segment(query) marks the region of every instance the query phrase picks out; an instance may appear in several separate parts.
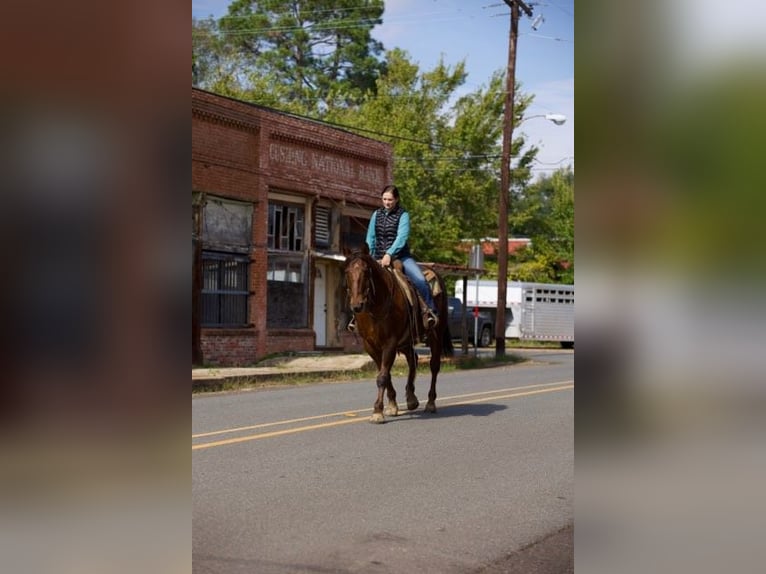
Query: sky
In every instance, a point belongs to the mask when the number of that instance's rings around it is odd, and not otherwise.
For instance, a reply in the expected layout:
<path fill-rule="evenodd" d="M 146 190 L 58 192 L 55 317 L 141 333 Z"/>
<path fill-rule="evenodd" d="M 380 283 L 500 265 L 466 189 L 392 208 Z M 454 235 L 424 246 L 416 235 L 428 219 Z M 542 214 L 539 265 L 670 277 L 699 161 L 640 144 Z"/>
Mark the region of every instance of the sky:
<path fill-rule="evenodd" d="M 385 49 L 400 48 L 407 51 L 413 61 L 419 64 L 421 71 L 431 70 L 442 59 L 450 66 L 465 60 L 468 75 L 464 89 L 470 92 L 487 85 L 494 71 L 506 69 L 511 11 L 502 0 L 386 0 L 383 24 L 372 29 L 372 36 L 383 43 Z M 534 100 L 527 110 L 527 119 L 515 127 L 514 136 L 523 133 L 528 143 L 539 147 L 534 173 L 540 175 L 568 165 L 574 166 L 574 0 L 553 0 L 546 2 L 527 2 L 533 9 L 532 19 L 522 14 L 517 45 L 516 77 L 523 93 L 534 95 Z M 230 0 L 192 0 L 192 15 L 199 18 L 225 16 Z M 563 114 L 568 118 L 564 125 L 558 126 L 539 116 L 547 113 Z M 533 31 L 532 24 L 539 15 L 545 20 Z"/>

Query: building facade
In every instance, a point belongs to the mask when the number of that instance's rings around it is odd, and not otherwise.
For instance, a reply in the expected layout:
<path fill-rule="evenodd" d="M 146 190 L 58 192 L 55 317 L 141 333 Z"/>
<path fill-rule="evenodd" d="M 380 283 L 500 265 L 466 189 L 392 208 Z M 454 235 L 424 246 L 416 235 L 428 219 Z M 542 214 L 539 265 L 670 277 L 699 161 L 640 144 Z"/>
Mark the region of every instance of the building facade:
<path fill-rule="evenodd" d="M 331 348 L 360 350 L 360 341 L 344 329 L 349 317 L 342 277 L 343 249 L 361 246 L 372 210 L 378 207 L 381 189 L 392 180 L 392 146 L 317 122 L 192 88 L 192 234 L 193 261 L 192 364 L 229 366 L 250 365 L 270 354 Z"/>

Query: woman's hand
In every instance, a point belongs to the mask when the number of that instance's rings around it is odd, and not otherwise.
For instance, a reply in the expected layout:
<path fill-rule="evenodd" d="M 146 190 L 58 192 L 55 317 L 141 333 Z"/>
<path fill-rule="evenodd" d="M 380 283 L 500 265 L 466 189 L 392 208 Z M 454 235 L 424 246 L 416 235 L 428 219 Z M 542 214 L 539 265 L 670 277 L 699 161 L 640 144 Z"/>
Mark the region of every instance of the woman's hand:
<path fill-rule="evenodd" d="M 391 258 L 390 254 L 386 253 L 379 262 L 382 266 L 387 267 L 391 265 Z"/>

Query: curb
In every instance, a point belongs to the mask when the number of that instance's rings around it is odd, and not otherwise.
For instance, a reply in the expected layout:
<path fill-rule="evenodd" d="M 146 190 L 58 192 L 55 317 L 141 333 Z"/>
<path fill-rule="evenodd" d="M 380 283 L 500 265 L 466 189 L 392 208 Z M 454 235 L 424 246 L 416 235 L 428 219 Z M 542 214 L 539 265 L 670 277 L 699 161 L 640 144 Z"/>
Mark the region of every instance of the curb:
<path fill-rule="evenodd" d="M 277 382 L 292 378 L 303 376 L 311 376 L 319 378 L 342 377 L 347 374 L 352 375 L 360 371 L 371 368 L 374 364 L 371 358 L 353 361 L 348 364 L 329 367 L 325 365 L 307 365 L 297 366 L 291 365 L 245 368 L 200 369 L 192 373 L 192 391 L 208 391 L 222 390 L 228 385 L 256 384 L 266 382 Z"/>

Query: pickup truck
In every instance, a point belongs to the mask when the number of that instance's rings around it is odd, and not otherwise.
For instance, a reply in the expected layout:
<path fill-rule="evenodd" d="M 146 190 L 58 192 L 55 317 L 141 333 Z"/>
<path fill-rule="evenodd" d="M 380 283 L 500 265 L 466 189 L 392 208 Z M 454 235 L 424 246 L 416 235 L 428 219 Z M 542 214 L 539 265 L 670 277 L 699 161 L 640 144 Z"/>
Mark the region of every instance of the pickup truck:
<path fill-rule="evenodd" d="M 449 324 L 450 333 L 453 339 L 462 339 L 462 320 L 463 310 L 462 299 L 451 297 L 448 300 Z M 483 347 L 488 347 L 493 343 L 494 333 L 492 316 L 487 311 L 480 311 L 478 319 L 478 346 Z M 465 323 L 467 336 L 469 345 L 474 343 L 474 327 L 475 323 L 473 309 L 469 307 L 467 310 Z"/>

